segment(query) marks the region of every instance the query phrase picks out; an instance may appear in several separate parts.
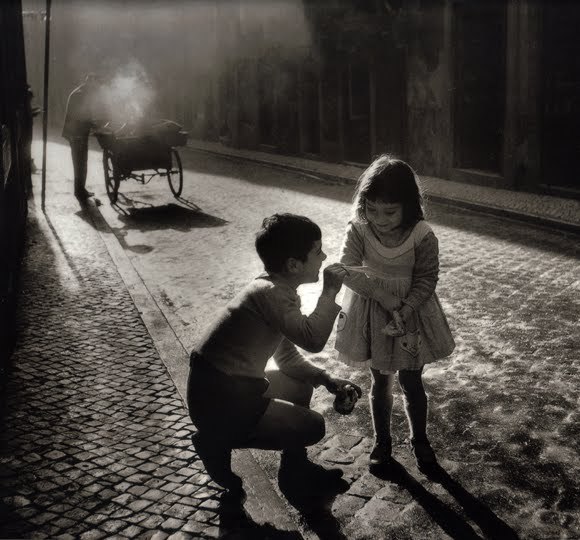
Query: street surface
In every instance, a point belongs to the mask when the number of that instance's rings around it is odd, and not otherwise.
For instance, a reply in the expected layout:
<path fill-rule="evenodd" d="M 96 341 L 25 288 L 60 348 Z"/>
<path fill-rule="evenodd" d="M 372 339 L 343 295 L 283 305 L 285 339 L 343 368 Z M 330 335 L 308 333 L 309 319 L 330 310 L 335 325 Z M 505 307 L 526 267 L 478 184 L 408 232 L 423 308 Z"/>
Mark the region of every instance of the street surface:
<path fill-rule="evenodd" d="M 289 511 L 310 531 L 322 538 L 464 538 L 493 537 L 580 538 L 579 376 L 580 238 L 561 233 L 427 203 L 428 219 L 440 240 L 441 274 L 437 290 L 458 344 L 452 356 L 429 367 L 423 375 L 430 398 L 430 436 L 447 476 L 435 484 L 418 472 L 408 446 L 408 432 L 400 394 L 396 392 L 393 422 L 394 456 L 408 472 L 395 483 L 369 474 L 366 461 L 373 437 L 366 394 L 349 417 L 341 417 L 333 411 L 331 396 L 321 389 L 315 393 L 314 408 L 327 417 L 327 437 L 309 452 L 321 465 L 342 467 L 350 486 L 347 492 L 321 500 L 288 500 Z M 209 156 L 181 148 L 184 171 L 184 187 L 181 200 L 174 199 L 164 178 L 157 178 L 143 186 L 132 180 L 122 183 L 117 207 L 111 207 L 105 194 L 100 151 L 91 152 L 89 188 L 98 194 L 101 212 L 185 348 L 190 351 L 211 317 L 262 269 L 253 247 L 254 234 L 264 217 L 279 211 L 308 215 L 321 226 L 328 263 L 336 259 L 350 211 L 352 186 L 331 184 L 299 174 Z M 370 376 L 337 363 L 332 337 L 323 352 L 308 357 L 335 375 L 352 378 L 368 392 Z M 278 455 L 272 452 L 254 452 L 276 487 Z M 68 149 L 60 146 L 60 158 L 55 151 L 48 167 L 62 167 L 62 177 L 72 177 Z M 301 288 L 304 312 L 312 310 L 321 287 L 319 283 Z M 46 189 L 72 189 L 72 180 Z"/>

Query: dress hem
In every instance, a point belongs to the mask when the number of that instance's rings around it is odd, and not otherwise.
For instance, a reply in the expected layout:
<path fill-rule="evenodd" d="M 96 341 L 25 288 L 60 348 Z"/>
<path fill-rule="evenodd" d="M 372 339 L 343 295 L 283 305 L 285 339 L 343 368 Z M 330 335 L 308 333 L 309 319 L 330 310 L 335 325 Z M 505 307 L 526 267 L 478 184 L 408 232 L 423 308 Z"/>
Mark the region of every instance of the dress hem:
<path fill-rule="evenodd" d="M 367 360 L 363 361 L 352 360 L 342 353 L 339 353 L 338 360 L 342 363 L 350 367 L 361 368 L 372 368 L 378 370 L 382 374 L 394 374 L 402 370 L 408 370 L 413 371 L 421 369 L 427 365 L 428 365 L 443 359 L 446 357 L 440 358 L 433 358 L 427 361 L 416 367 L 406 367 L 402 366 L 397 368 L 387 369 L 375 368 L 372 364 L 372 359 Z"/>

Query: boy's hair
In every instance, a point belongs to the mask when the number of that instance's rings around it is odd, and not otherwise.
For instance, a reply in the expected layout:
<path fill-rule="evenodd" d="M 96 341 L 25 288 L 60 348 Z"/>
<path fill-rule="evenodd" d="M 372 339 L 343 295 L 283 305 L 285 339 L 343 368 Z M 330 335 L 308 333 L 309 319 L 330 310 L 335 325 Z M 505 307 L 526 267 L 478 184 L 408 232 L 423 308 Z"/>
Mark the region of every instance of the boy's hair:
<path fill-rule="evenodd" d="M 417 176 L 411 167 L 405 162 L 388 155 L 381 155 L 365 170 L 358 180 L 353 201 L 354 202 L 352 219 L 366 224 L 366 200 L 381 201 L 387 203 L 400 203 L 403 207 L 403 214 L 402 223 L 406 226 L 410 226 L 425 218 L 422 205 L 423 200 L 418 183 Z"/>
<path fill-rule="evenodd" d="M 263 220 L 261 229 L 256 235 L 255 246 L 258 254 L 267 272 L 280 272 L 284 270 L 284 266 L 289 257 L 305 262 L 315 242 L 321 240 L 321 229 L 307 217 L 286 213 L 272 215 Z"/>

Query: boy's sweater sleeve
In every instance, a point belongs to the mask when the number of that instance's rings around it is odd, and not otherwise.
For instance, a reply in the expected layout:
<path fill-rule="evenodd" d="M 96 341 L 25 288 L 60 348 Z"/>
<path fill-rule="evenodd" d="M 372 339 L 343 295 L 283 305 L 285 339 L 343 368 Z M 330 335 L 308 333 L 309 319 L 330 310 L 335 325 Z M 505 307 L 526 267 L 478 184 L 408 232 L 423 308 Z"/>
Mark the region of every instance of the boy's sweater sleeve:
<path fill-rule="evenodd" d="M 289 288 L 276 287 L 265 295 L 263 308 L 270 325 L 282 333 L 284 337 L 294 344 L 310 352 L 320 352 L 326 344 L 333 328 L 335 319 L 341 309 L 332 298 L 320 296 L 316 307 L 310 315 L 306 316 L 300 311 L 300 301 L 296 292 Z"/>
<path fill-rule="evenodd" d="M 318 386 L 321 382 L 321 376 L 324 370 L 315 366 L 304 358 L 298 351 L 293 343 L 286 338 L 283 339 L 273 355 L 275 361 L 280 370 L 291 377 L 308 382 L 314 386 Z"/>
<path fill-rule="evenodd" d="M 407 297 L 402 301 L 414 309 L 416 309 L 433 295 L 438 280 L 439 268 L 439 256 L 438 241 L 433 232 L 428 232 L 415 249 L 415 263 L 413 273 L 411 288 Z"/>
<path fill-rule="evenodd" d="M 363 263 L 364 249 L 364 239 L 360 231 L 351 223 L 349 223 L 341 249 L 340 262 L 349 266 L 361 266 Z M 372 280 L 363 274 L 357 273 L 352 273 L 344 279 L 344 284 L 362 297 L 371 298 L 375 298 L 376 285 Z"/>

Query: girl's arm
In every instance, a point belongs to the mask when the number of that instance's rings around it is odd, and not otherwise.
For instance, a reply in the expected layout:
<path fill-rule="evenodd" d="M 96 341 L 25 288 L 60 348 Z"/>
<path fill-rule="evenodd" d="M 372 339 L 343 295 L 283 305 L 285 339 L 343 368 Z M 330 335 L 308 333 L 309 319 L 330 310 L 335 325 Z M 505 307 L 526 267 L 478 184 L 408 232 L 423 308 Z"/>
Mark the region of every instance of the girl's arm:
<path fill-rule="evenodd" d="M 417 309 L 432 296 L 435 290 L 438 279 L 439 269 L 439 256 L 438 241 L 433 232 L 429 232 L 418 245 L 415 250 L 415 263 L 413 272 L 411 288 L 408 295 L 403 301 L 404 306 L 401 308 L 400 313 L 405 319 L 412 311 Z"/>
<path fill-rule="evenodd" d="M 386 311 L 390 312 L 400 307 L 401 303 L 400 299 L 389 293 L 382 288 L 378 286 L 376 280 L 358 272 L 351 272 L 344 280 L 344 284 L 362 297 L 376 300 Z M 360 231 L 351 223 L 350 223 L 347 229 L 340 256 L 340 262 L 348 266 L 361 266 L 363 262 L 364 244 L 364 238 Z"/>
<path fill-rule="evenodd" d="M 364 240 L 361 234 L 353 224 L 349 223 L 342 246 L 340 256 L 340 262 L 348 266 L 361 266 L 363 262 L 364 244 Z M 349 274 L 344 280 L 344 284 L 361 296 L 367 298 L 374 298 L 374 294 L 377 289 L 375 282 L 363 274 L 357 272 Z"/>

